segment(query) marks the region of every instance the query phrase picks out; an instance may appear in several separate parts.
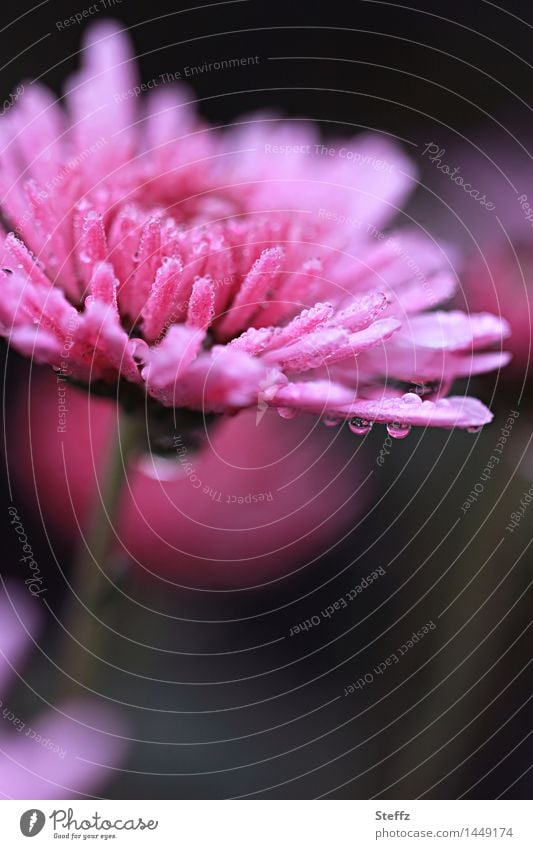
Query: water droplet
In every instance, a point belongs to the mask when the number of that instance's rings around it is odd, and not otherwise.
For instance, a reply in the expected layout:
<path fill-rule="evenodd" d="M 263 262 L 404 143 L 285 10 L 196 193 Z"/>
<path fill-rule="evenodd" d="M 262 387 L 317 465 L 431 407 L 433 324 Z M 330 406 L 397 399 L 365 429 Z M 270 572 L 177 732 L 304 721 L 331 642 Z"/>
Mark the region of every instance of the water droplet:
<path fill-rule="evenodd" d="M 406 438 L 409 434 L 411 430 L 411 425 L 403 424 L 399 422 L 393 422 L 388 424 L 387 425 L 387 431 L 389 435 L 393 438 L 398 439 L 402 439 Z"/>
<path fill-rule="evenodd" d="M 79 260 L 83 263 L 87 264 L 90 263 L 92 258 L 90 254 L 86 251 L 81 251 L 79 254 Z"/>
<path fill-rule="evenodd" d="M 330 427 L 334 427 L 340 425 L 342 420 L 339 416 L 332 414 L 327 414 L 322 417 L 322 421 L 325 426 Z"/>
<path fill-rule="evenodd" d="M 411 392 L 402 395 L 402 400 L 406 403 L 415 405 L 418 404 L 418 405 L 422 403 L 422 398 L 418 394 Z"/>
<path fill-rule="evenodd" d="M 448 392 L 450 385 L 449 380 L 438 380 L 419 382 L 414 382 L 409 388 L 409 394 L 413 393 L 419 396 L 425 400 L 430 400 L 436 397 L 444 395 Z"/>
<path fill-rule="evenodd" d="M 483 425 L 468 427 L 467 432 L 471 434 L 476 434 L 480 432 L 481 432 Z"/>
<path fill-rule="evenodd" d="M 355 434 L 359 436 L 364 436 L 369 433 L 372 428 L 373 423 L 368 420 L 356 417 L 353 417 L 349 422 L 349 429 Z"/>
<path fill-rule="evenodd" d="M 298 414 L 298 410 L 294 408 L 284 407 L 277 408 L 277 412 L 280 417 L 284 419 L 290 420 L 295 418 Z"/>

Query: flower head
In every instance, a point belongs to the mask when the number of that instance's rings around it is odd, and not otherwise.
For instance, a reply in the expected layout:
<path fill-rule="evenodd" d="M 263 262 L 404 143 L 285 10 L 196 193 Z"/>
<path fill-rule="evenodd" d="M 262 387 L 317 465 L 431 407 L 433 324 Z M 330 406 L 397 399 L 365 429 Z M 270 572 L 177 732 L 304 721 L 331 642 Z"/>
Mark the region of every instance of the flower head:
<path fill-rule="evenodd" d="M 491 420 L 490 412 L 474 398 L 443 398 L 454 379 L 501 366 L 507 359 L 498 347 L 507 331 L 506 322 L 486 314 L 468 316 L 459 312 L 427 312 L 453 295 L 456 278 L 441 248 L 415 229 L 385 230 L 414 181 L 413 167 L 397 146 L 373 134 L 323 147 L 311 123 L 284 122 L 271 115 L 254 115 L 225 130 L 207 127 L 194 113 L 186 90 L 154 81 L 150 95 L 138 102 L 134 67 L 126 37 L 109 22 L 89 30 L 82 70 L 68 82 L 63 110 L 46 90 L 34 84 L 2 121 L 1 206 L 14 231 L 5 236 L 1 259 L 0 330 L 17 350 L 51 366 L 73 380 L 148 397 L 166 407 L 222 414 L 258 405 L 277 407 L 286 418 L 301 410 L 339 420 L 351 419 L 354 431 L 363 432 L 375 421 L 387 423 L 397 436 L 411 425 L 477 427 Z"/>

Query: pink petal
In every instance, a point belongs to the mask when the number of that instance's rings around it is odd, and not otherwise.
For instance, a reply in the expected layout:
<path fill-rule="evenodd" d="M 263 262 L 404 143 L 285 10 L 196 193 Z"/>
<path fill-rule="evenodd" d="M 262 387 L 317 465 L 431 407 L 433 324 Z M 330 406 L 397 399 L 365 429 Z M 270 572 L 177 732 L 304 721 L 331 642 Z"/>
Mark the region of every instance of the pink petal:
<path fill-rule="evenodd" d="M 161 262 L 160 250 L 161 244 L 161 223 L 159 217 L 153 216 L 146 223 L 143 228 L 136 258 L 136 268 L 130 278 L 125 284 L 123 291 L 123 301 L 130 317 L 133 321 L 137 321 L 141 315 L 151 291 L 152 285 Z"/>
<path fill-rule="evenodd" d="M 177 322 L 182 318 L 185 311 L 180 301 L 180 297 L 183 275 L 183 264 L 180 258 L 166 258 L 157 271 L 153 285 L 142 312 L 142 321 L 143 333 L 148 340 L 153 342 L 173 323 Z"/>
<path fill-rule="evenodd" d="M 0 697 L 3 697 L 7 683 L 20 669 L 21 662 L 32 645 L 31 639 L 36 635 L 40 619 L 38 603 L 32 596 L 25 585 L 19 586 L 10 580 L 2 583 L 0 587 Z M 17 508 L 12 507 L 8 509 L 8 518 L 9 530 L 20 535 L 25 533 Z"/>
<path fill-rule="evenodd" d="M 0 792 L 5 798 L 18 799 L 57 799 L 72 798 L 72 794 L 90 796 L 107 782 L 112 775 L 110 769 L 119 765 L 127 745 L 123 734 L 123 726 L 115 712 L 98 704 L 95 700 L 72 702 L 62 705 L 55 712 L 50 711 L 27 722 L 20 732 L 13 732 L 0 738 Z"/>
<path fill-rule="evenodd" d="M 198 328 L 205 331 L 212 322 L 214 315 L 214 305 L 215 297 L 214 284 L 210 277 L 201 277 L 194 283 L 189 303 L 187 318 L 187 326 L 194 328 Z"/>
<path fill-rule="evenodd" d="M 105 179 L 130 157 L 135 144 L 135 99 L 130 94 L 137 82 L 137 74 L 131 57 L 129 40 L 116 24 L 107 21 L 95 25 L 87 30 L 83 52 L 84 68 L 70 79 L 67 88 L 66 99 L 72 123 L 71 133 L 74 146 L 79 151 L 90 151 L 90 156 L 85 157 L 82 163 L 83 182 L 87 189 L 92 189 L 99 179 Z"/>
<path fill-rule="evenodd" d="M 88 286 L 96 264 L 106 260 L 108 253 L 106 236 L 101 215 L 93 209 L 87 209 L 85 205 L 77 212 L 77 249 L 79 260 L 79 271 L 84 284 Z"/>
<path fill-rule="evenodd" d="M 246 325 L 265 299 L 268 291 L 275 283 L 277 274 L 281 266 L 284 254 L 280 248 L 275 247 L 264 251 L 254 265 L 242 284 L 228 312 L 220 321 L 218 331 L 223 337 L 231 336 L 241 331 Z"/>
<path fill-rule="evenodd" d="M 5 238 L 2 248 L 2 259 L 1 263 L 3 268 L 7 267 L 12 271 L 18 270 L 26 276 L 31 282 L 48 288 L 52 285 L 50 279 L 46 276 L 34 257 L 23 242 L 20 241 L 13 233 L 9 233 Z"/>
<path fill-rule="evenodd" d="M 418 346 L 434 349 L 456 351 L 467 350 L 501 342 L 510 332 L 509 325 L 504 319 L 485 313 L 467 315 L 459 311 L 430 313 L 411 318 L 402 335 Z"/>
<path fill-rule="evenodd" d="M 172 325 L 160 344 L 150 350 L 147 364 L 141 373 L 150 394 L 166 399 L 163 403 L 169 404 L 169 400 L 177 390 L 176 386 L 196 358 L 201 348 L 204 336 L 201 331 L 181 325 Z"/>
<path fill-rule="evenodd" d="M 463 428 L 480 427 L 490 422 L 494 415 L 476 398 L 453 396 L 435 401 L 414 401 L 413 395 L 408 394 L 400 398 L 377 400 L 356 400 L 348 406 L 338 410 L 344 414 L 382 423 L 398 422 L 403 425 L 409 425 L 450 428 L 457 427 Z"/>

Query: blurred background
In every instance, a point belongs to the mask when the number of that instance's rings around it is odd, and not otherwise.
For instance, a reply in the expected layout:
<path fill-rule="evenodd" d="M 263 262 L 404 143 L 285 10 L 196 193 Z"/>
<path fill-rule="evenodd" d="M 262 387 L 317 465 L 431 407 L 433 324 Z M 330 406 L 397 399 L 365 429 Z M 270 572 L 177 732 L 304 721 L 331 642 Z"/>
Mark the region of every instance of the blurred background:
<path fill-rule="evenodd" d="M 100 755 L 98 781 L 82 791 L 113 798 L 497 798 L 527 798 L 531 792 L 531 513 L 523 500 L 533 482 L 530 321 L 533 226 L 526 204 L 533 204 L 532 123 L 531 117 L 533 11 L 529 2 L 417 2 L 408 5 L 370 0 L 293 3 L 248 1 L 199 5 L 109 0 L 98 14 L 123 21 L 135 43 L 142 80 L 240 56 L 259 57 L 253 65 L 199 72 L 189 79 L 205 119 L 222 126 L 245 112 L 266 109 L 319 122 L 326 139 L 375 129 L 398 141 L 418 166 L 420 185 L 397 223 L 413 222 L 460 249 L 461 284 L 456 306 L 502 313 L 513 325 L 513 365 L 455 389 L 479 396 L 495 413 L 494 423 L 478 434 L 414 429 L 408 439 L 386 445 L 381 427 L 362 440 L 306 421 L 284 422 L 268 412 L 261 422 L 233 419 L 216 438 L 218 461 L 198 458 L 194 473 L 221 497 L 266 494 L 263 513 L 224 508 L 215 493 L 196 503 L 187 480 L 162 488 L 156 481 L 132 473 L 130 496 L 156 532 L 144 543 L 141 518 L 124 504 L 124 538 L 110 577 L 115 588 L 101 612 L 101 660 L 94 660 L 90 686 L 81 675 L 75 695 L 114 711 L 120 730 L 95 730 L 127 742 L 116 759 Z M 45 710 L 57 710 L 62 687 L 61 623 L 73 554 L 81 535 L 74 516 L 86 514 L 95 488 L 84 471 L 101 458 L 111 414 L 104 400 L 87 405 L 86 395 L 69 389 L 71 427 L 62 449 L 46 386 L 50 377 L 2 346 L 4 416 L 2 566 L 8 594 L 22 588 L 20 549 L 7 509 L 15 503 L 47 589 L 31 650 L 17 659 L 0 727 L 0 742 L 17 733 L 11 713 L 29 725 Z M 56 0 L 3 11 L 0 41 L 2 96 L 7 98 L 21 80 L 40 78 L 59 95 L 63 79 L 75 68 L 84 23 L 59 30 L 55 24 L 83 7 Z M 429 147 L 496 205 L 490 212 L 465 193 L 432 159 Z M 175 504 L 191 507 L 186 519 L 176 518 Z M 134 569 L 134 580 L 123 590 L 123 574 Z M 499 443 L 498 463 L 486 469 Z M 334 602 L 353 595 L 345 607 Z"/>

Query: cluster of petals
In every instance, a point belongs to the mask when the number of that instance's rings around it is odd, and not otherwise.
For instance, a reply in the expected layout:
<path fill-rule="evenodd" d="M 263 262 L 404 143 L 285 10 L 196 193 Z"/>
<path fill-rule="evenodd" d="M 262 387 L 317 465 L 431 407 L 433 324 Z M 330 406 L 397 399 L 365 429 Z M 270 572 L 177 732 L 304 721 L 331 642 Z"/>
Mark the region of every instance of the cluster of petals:
<path fill-rule="evenodd" d="M 227 128 L 208 127 L 197 115 L 186 88 L 155 84 L 147 97 L 135 97 L 137 78 L 128 40 L 112 23 L 92 27 L 82 50 L 82 70 L 69 80 L 61 103 L 36 82 L 0 122 L 0 199 L 4 229 L 0 260 L 0 331 L 17 350 L 83 384 L 130 384 L 164 406 L 228 414 L 258 404 L 274 406 L 287 418 L 301 411 L 331 418 L 392 424 L 476 428 L 491 420 L 490 411 L 473 397 L 446 397 L 453 380 L 504 366 L 508 357 L 500 348 L 508 327 L 504 321 L 486 313 L 471 315 L 437 309 L 453 295 L 457 280 L 448 254 L 416 227 L 394 228 L 392 221 L 415 182 L 414 166 L 394 142 L 368 133 L 324 148 L 313 124 L 298 120 L 287 122 L 267 113 L 246 117 Z"/>

